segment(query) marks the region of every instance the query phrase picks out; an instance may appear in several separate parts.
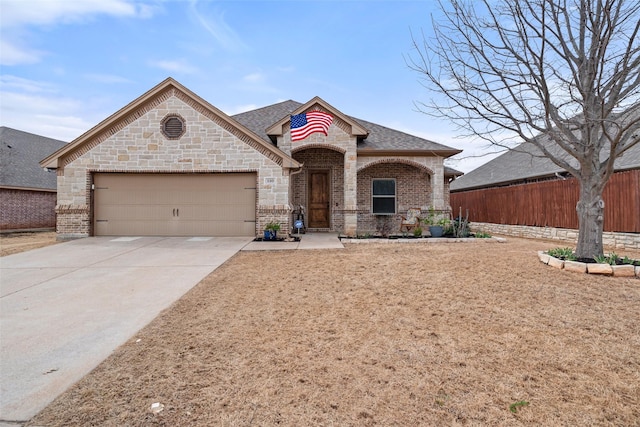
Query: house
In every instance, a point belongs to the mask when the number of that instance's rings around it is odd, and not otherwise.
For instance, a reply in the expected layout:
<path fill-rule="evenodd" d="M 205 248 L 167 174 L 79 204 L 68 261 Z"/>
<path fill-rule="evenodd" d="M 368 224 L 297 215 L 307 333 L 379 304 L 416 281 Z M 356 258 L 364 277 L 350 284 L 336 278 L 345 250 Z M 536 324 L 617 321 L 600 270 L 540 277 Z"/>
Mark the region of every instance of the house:
<path fill-rule="evenodd" d="M 260 235 L 266 223 L 279 222 L 284 230 L 292 231 L 293 210 L 302 206 L 305 211 L 305 225 L 309 230 L 342 232 L 347 235 L 375 231 L 381 218 L 399 224 L 400 215 L 411 207 L 448 209 L 448 181 L 460 172 L 444 167 L 444 160 L 461 151 L 443 145 L 348 116 L 317 96 L 306 103 L 287 101 L 230 117 L 173 79 L 168 78 L 41 162 L 44 167 L 58 169 L 58 232 L 61 239 L 98 235 L 186 235 L 207 236 Z M 315 111 L 327 113 L 333 118 L 326 132 L 314 132 L 300 140 L 291 141 L 290 117 Z"/>
<path fill-rule="evenodd" d="M 0 230 L 7 231 L 49 228 L 54 228 L 56 223 L 55 213 L 56 199 L 56 176 L 55 172 L 45 170 L 39 166 L 39 161 L 64 146 L 66 142 L 2 126 L 0 132 Z"/>
<path fill-rule="evenodd" d="M 451 204 L 455 212 L 460 207 L 465 211 L 469 209 L 470 220 L 474 222 L 542 227 L 557 227 L 576 230 L 578 226 L 576 204 L 579 198 L 579 183 L 565 171 L 543 155 L 539 148 L 530 143 L 524 143 L 451 182 Z M 603 197 L 605 203 L 604 230 L 611 232 L 640 233 L 640 147 L 637 143 L 615 161 L 613 174 L 605 187 Z M 548 149 L 576 165 L 575 160 L 564 153 L 544 135 L 538 136 Z M 640 113 L 640 107 L 631 112 L 628 117 L 637 118 Z M 555 237 L 540 234 L 536 237 Z M 569 237 L 576 234 L 569 232 Z"/>

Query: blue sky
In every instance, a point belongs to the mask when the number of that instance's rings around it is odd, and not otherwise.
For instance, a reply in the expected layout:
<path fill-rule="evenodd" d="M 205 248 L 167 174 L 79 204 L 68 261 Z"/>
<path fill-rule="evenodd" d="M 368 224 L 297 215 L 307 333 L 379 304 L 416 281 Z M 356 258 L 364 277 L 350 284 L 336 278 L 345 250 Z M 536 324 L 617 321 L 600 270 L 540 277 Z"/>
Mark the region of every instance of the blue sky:
<path fill-rule="evenodd" d="M 417 112 L 414 101 L 427 101 L 431 95 L 419 84 L 419 75 L 409 69 L 404 58 L 412 53 L 411 32 L 429 34 L 432 16 L 438 17 L 436 1 L 354 1 L 267 1 L 59 0 L 0 0 L 1 37 L 0 42 L 0 124 L 49 137 L 70 141 L 170 76 L 228 114 L 234 114 L 289 99 L 305 102 L 317 95 L 348 115 L 374 122 L 463 150 L 462 160 L 449 162 L 451 167 L 467 172 L 495 156 L 473 157 L 491 151 L 484 143 L 457 139 L 453 125 Z"/>

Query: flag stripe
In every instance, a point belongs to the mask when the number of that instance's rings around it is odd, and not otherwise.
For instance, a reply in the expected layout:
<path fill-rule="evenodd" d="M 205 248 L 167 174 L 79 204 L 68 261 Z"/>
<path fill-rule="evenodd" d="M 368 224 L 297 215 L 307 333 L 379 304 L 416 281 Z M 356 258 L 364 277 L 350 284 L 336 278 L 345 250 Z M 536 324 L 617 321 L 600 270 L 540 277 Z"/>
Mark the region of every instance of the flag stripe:
<path fill-rule="evenodd" d="M 291 117 L 291 141 L 298 141 L 304 139 L 311 134 L 317 132 L 321 132 L 327 135 L 329 127 L 332 124 L 333 118 L 330 114 L 318 111 L 314 111 L 292 116 Z"/>

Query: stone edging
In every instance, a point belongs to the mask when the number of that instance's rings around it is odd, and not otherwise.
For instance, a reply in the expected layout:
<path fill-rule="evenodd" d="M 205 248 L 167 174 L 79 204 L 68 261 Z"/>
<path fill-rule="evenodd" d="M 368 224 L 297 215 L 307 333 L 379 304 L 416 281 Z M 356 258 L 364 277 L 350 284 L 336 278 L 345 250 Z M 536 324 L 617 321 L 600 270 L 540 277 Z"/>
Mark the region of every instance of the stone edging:
<path fill-rule="evenodd" d="M 368 244 L 368 243 L 389 244 L 403 243 L 424 244 L 449 243 L 463 243 L 484 242 L 488 243 L 493 242 L 497 242 L 502 243 L 507 242 L 505 238 L 492 237 L 490 238 L 421 238 L 417 239 L 403 238 L 392 239 L 374 238 L 364 238 L 360 239 L 356 238 L 342 238 L 339 240 L 343 243 Z"/>
<path fill-rule="evenodd" d="M 542 251 L 538 251 L 538 257 L 541 262 L 548 265 L 559 269 L 563 269 L 569 271 L 582 273 L 608 275 L 616 277 L 636 277 L 640 278 L 640 266 L 626 265 L 614 265 L 595 263 L 585 263 L 574 261 L 566 261 L 553 257 Z"/>

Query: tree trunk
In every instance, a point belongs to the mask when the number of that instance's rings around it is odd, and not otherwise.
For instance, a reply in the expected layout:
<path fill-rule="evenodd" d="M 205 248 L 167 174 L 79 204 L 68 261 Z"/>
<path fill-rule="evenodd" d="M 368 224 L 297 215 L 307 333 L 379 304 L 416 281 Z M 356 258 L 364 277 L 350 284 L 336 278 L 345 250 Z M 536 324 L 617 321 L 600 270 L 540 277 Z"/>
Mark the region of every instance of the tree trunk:
<path fill-rule="evenodd" d="M 580 199 L 576 207 L 579 223 L 579 232 L 576 253 L 577 258 L 594 258 L 599 255 L 603 255 L 603 242 L 602 237 L 603 233 L 604 213 L 604 201 L 602 198 L 602 191 L 599 185 L 593 185 L 588 182 L 580 182 Z"/>

